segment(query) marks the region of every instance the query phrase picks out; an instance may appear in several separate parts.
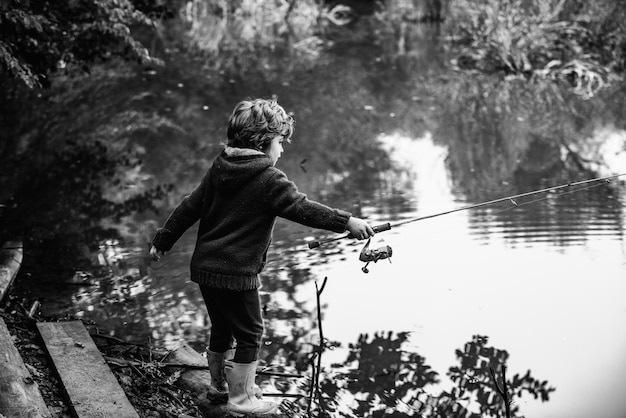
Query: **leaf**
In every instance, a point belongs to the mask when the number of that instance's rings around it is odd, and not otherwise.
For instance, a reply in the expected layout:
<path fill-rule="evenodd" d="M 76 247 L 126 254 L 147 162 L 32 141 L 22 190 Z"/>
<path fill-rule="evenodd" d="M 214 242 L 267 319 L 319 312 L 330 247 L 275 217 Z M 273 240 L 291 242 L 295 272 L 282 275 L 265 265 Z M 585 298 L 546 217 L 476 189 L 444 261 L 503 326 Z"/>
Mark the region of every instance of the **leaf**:
<path fill-rule="evenodd" d="M 169 376 L 163 381 L 164 384 L 170 386 L 172 385 L 179 379 L 183 372 L 183 369 L 177 369 Z"/>

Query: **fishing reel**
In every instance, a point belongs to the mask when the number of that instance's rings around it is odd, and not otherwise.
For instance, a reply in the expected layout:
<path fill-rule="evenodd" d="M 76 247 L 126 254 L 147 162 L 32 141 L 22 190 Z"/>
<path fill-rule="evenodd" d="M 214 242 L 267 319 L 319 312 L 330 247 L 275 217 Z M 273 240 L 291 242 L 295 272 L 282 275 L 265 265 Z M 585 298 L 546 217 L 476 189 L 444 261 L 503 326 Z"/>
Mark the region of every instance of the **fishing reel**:
<path fill-rule="evenodd" d="M 380 260 L 387 259 L 391 262 L 392 248 L 388 245 L 383 246 L 376 249 L 370 249 L 369 247 L 371 239 L 370 237 L 365 245 L 361 251 L 359 256 L 359 260 L 366 263 L 362 270 L 364 273 L 368 273 L 370 271 L 366 268 L 371 262 L 375 263 Z"/>

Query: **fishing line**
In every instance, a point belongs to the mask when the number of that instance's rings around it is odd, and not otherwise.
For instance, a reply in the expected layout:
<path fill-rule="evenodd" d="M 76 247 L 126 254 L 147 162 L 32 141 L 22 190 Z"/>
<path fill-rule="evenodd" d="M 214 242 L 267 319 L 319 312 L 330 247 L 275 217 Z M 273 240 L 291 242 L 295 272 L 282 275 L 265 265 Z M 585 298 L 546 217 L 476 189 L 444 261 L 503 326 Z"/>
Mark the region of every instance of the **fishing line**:
<path fill-rule="evenodd" d="M 375 233 L 383 232 L 395 227 L 456 212 L 482 207 L 504 202 L 510 202 L 512 206 L 493 213 L 499 213 L 519 207 L 553 198 L 559 198 L 564 195 L 576 193 L 605 185 L 610 183 L 612 179 L 626 175 L 625 173 L 615 175 L 579 181 L 546 188 L 483 202 L 429 215 L 408 219 L 393 223 L 388 222 L 384 224 L 378 225 L 372 227 Z M 360 253 L 359 260 L 365 262 L 366 264 L 362 271 L 367 274 L 367 265 L 372 262 L 376 263 L 378 261 L 384 259 L 391 261 L 392 250 L 390 246 L 386 246 L 375 249 L 369 249 L 370 240 L 369 239 Z M 515 200 L 530 196 L 543 193 L 553 193 L 559 190 L 596 182 L 598 183 L 555 194 L 519 203 Z M 309 249 L 316 248 L 324 244 L 347 238 L 355 238 L 349 233 L 338 237 L 317 241 L 312 241 L 308 242 Z"/>
<path fill-rule="evenodd" d="M 569 183 L 528 192 L 515 195 L 492 200 L 476 204 L 466 206 L 438 213 L 409 219 L 393 223 L 389 222 L 372 227 L 376 233 L 390 230 L 391 228 L 415 222 L 445 215 L 457 212 L 481 207 L 507 201 L 511 202 L 515 205 L 520 206 L 514 200 L 537 194 L 552 192 L 562 189 L 577 186 L 594 182 L 605 182 L 594 186 L 598 187 L 603 184 L 609 184 L 611 179 L 626 175 L 626 173 Z M 313 249 L 327 243 L 347 238 L 355 238 L 350 234 L 346 234 L 341 236 L 317 241 L 309 241 L 308 244 L 309 249 Z M 576 189 L 572 191 L 559 193 L 558 196 L 581 191 L 591 187 L 592 186 Z"/>
<path fill-rule="evenodd" d="M 580 181 L 565 184 L 519 194 L 462 207 L 443 212 L 410 219 L 386 225 L 381 225 L 378 227 L 385 227 L 378 232 L 395 227 L 422 220 L 428 219 L 445 215 L 460 211 L 473 209 L 498 203 L 509 201 L 516 205 L 515 200 L 525 197 L 543 193 L 547 193 L 562 189 L 576 186 L 593 182 L 605 182 L 592 186 L 595 187 L 610 183 L 611 179 L 626 175 L 626 173 L 611 176 Z M 587 188 L 580 188 L 569 192 L 561 192 L 559 195 L 585 190 Z"/>
<path fill-rule="evenodd" d="M 602 183 L 594 185 L 584 187 L 569 191 L 561 192 L 555 195 L 549 195 L 541 198 L 535 199 L 520 203 L 514 202 L 512 206 L 493 212 L 493 214 L 497 214 L 523 206 L 530 204 L 539 202 L 551 199 L 557 199 L 562 196 L 579 192 L 599 187 L 604 185 L 608 183 Z"/>

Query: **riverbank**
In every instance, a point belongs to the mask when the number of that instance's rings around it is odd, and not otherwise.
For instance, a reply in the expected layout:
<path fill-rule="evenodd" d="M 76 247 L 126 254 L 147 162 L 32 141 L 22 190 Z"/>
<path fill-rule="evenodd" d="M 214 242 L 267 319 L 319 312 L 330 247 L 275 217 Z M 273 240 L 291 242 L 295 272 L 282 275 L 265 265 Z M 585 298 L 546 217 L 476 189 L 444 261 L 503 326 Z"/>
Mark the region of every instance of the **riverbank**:
<path fill-rule="evenodd" d="M 36 327 L 37 322 L 53 322 L 79 319 L 68 317 L 40 317 L 39 312 L 39 301 L 11 295 L 11 287 L 19 272 L 23 256 L 21 243 L 7 243 L 2 249 L 0 264 L 0 300 L 2 304 L 0 311 L 0 317 L 6 325 L 14 345 L 23 361 L 30 378 L 35 382 L 51 416 L 55 418 L 68 418 L 73 416 L 71 406 L 62 384 L 47 352 L 42 338 Z M 113 337 L 97 334 L 96 323 L 84 323 L 87 329 L 96 329 L 92 337 L 99 351 L 109 359 L 139 363 L 130 367 L 110 367 L 133 406 L 141 417 L 174 417 L 201 416 L 197 406 L 197 400 L 190 393 L 173 385 L 176 379 L 171 379 L 152 365 L 152 360 L 166 354 L 147 345 L 143 346 L 128 343 Z"/>
<path fill-rule="evenodd" d="M 211 380 L 205 357 L 184 343 L 171 350 L 154 346 L 149 338 L 145 343 L 126 341 L 101 331 L 101 325 L 73 314 L 43 315 L 40 300 L 12 290 L 15 280 L 30 280 L 31 274 L 19 274 L 23 256 L 21 244 L 3 247 L 0 268 L 4 277 L 0 307 L 0 321 L 7 339 L 5 346 L 0 349 L 0 354 L 7 357 L 3 364 L 9 371 L 0 384 L 21 387 L 15 394 L 23 404 L 17 406 L 11 394 L 0 391 L 0 418 L 23 417 L 22 408 L 30 404 L 21 397 L 23 389 L 36 391 L 40 404 L 32 416 L 67 418 L 77 416 L 81 407 L 108 409 L 106 405 L 121 404 L 110 399 L 103 401 L 109 393 L 99 380 L 89 378 L 78 386 L 81 393 L 76 393 L 77 374 L 82 375 L 83 365 L 93 368 L 95 374 L 101 377 L 110 369 L 113 374 L 110 380 L 115 387 L 119 383 L 119 400 L 126 404 L 133 417 L 196 418 L 232 417 L 223 404 L 212 404 L 205 396 Z M 84 348 L 78 352 L 91 352 L 92 360 L 88 360 L 81 354 L 77 357 L 63 344 L 69 334 L 74 341 L 71 347 Z M 84 400 L 86 393 L 95 394 L 93 404 Z M 95 370 L 103 358 L 102 368 Z M 14 415 L 16 408 L 21 411 Z"/>
<path fill-rule="evenodd" d="M 133 364 L 127 367 L 109 365 L 128 398 L 140 417 L 203 417 L 198 407 L 199 402 L 191 392 L 175 385 L 177 371 L 167 372 L 156 367 L 156 359 L 168 353 L 146 345 L 130 344 L 112 337 L 104 336 L 96 336 L 92 333 L 93 339 L 101 353 L 108 359 L 118 359 L 121 364 Z M 21 301 L 10 297 L 0 316 L 6 323 L 15 345 L 33 379 L 37 384 L 53 418 L 69 418 L 73 416 L 66 395 L 52 363 L 47 354 L 41 338 L 36 328 L 36 320 L 28 316 L 26 301 Z M 77 318 L 35 318 L 40 321 L 72 320 Z M 96 325 L 86 323 L 86 327 L 91 330 Z"/>

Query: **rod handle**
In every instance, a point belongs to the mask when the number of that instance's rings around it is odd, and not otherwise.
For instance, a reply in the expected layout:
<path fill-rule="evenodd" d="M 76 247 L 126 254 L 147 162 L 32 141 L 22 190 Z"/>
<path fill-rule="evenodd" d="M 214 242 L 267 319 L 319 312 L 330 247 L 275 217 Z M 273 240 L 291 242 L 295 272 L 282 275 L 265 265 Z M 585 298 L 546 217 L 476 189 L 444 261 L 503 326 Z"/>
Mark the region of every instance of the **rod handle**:
<path fill-rule="evenodd" d="M 388 222 L 386 223 L 375 226 L 372 228 L 376 233 L 386 231 L 391 229 L 391 224 Z"/>
<path fill-rule="evenodd" d="M 328 240 L 322 241 L 310 241 L 308 244 L 309 249 L 319 248 L 318 247 L 325 243 L 334 241 L 339 239 L 348 238 L 355 238 L 351 234 L 347 234 L 338 238 L 333 238 Z M 375 233 L 386 231 L 391 229 L 391 225 L 388 221 L 387 223 L 382 224 L 372 227 Z"/>
<path fill-rule="evenodd" d="M 336 238 L 319 241 L 312 241 L 308 242 L 308 245 L 309 249 L 314 249 L 319 247 L 323 244 L 341 239 L 345 238 L 349 238 L 352 236 L 349 234 Z"/>

